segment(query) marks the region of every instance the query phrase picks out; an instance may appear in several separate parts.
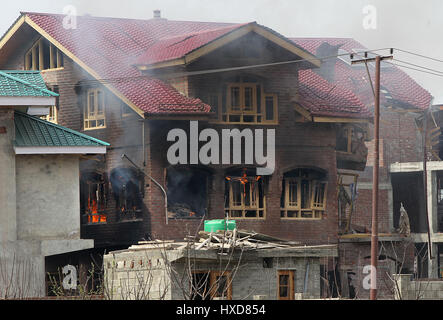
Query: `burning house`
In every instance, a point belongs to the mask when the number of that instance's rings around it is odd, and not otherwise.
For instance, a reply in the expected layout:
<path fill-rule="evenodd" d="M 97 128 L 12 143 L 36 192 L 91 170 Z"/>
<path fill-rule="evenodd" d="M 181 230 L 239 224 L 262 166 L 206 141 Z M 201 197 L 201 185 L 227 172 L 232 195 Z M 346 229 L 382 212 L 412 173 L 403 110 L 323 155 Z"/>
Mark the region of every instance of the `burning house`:
<path fill-rule="evenodd" d="M 51 109 L 50 118 L 59 124 L 111 143 L 105 155 L 81 160 L 79 176 L 79 216 L 82 239 L 94 239 L 94 253 L 126 248 L 142 240 L 165 239 L 180 240 L 199 231 L 203 220 L 227 218 L 236 220 L 238 227 L 309 245 L 339 244 L 339 256 L 323 257 L 320 270 L 323 281 L 333 282 L 339 272 L 343 284 L 350 274 L 362 275 L 362 267 L 368 255 L 371 198 L 372 148 L 372 97 L 365 67 L 353 67 L 345 55 L 322 61 L 321 57 L 361 51 L 362 45 L 351 39 L 323 39 L 289 38 L 255 22 L 236 24 L 229 23 L 176 21 L 160 18 L 141 20 L 78 16 L 76 29 L 63 29 L 63 15 L 24 12 L 0 41 L 0 68 L 40 70 L 47 86 L 57 88 L 59 94 L 58 105 Z M 415 159 L 420 146 L 414 115 L 397 111 L 425 110 L 430 99 L 430 95 L 397 67 L 384 67 L 382 76 L 384 115 L 381 149 L 380 230 L 390 236 L 386 238 L 401 243 L 403 238 L 391 234 L 394 228 L 393 195 L 389 165 L 399 159 Z M 221 137 L 224 130 L 249 129 L 275 130 L 275 170 L 270 174 L 256 174 L 263 165 L 259 160 L 194 163 L 206 143 L 223 147 L 223 141 L 208 140 L 214 136 Z M 190 121 L 196 121 L 200 130 L 210 129 L 218 134 L 199 139 L 191 146 L 183 163 L 169 163 L 167 155 L 172 142 L 168 140 L 169 131 L 178 130 L 191 137 Z M 237 139 L 243 150 L 253 150 L 245 135 L 228 138 Z M 271 141 L 263 139 L 262 150 L 266 150 Z"/>

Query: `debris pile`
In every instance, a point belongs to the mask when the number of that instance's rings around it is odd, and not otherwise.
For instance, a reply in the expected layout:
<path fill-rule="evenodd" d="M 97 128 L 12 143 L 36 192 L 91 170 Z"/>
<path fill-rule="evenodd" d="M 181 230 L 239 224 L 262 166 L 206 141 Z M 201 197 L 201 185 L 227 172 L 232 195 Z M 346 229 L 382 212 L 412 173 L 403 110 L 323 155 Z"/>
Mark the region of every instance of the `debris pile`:
<path fill-rule="evenodd" d="M 158 240 L 152 241 L 140 241 L 137 245 L 130 248 L 139 250 L 164 248 L 165 250 L 182 249 L 186 248 L 196 250 L 213 250 L 228 251 L 234 249 L 250 250 L 263 249 L 288 248 L 296 246 L 301 246 L 299 242 L 284 240 L 263 234 L 250 231 L 234 229 L 234 230 L 210 232 L 200 231 L 197 236 L 189 236 L 185 238 L 183 242 L 171 241 L 173 240 L 165 241 Z"/>

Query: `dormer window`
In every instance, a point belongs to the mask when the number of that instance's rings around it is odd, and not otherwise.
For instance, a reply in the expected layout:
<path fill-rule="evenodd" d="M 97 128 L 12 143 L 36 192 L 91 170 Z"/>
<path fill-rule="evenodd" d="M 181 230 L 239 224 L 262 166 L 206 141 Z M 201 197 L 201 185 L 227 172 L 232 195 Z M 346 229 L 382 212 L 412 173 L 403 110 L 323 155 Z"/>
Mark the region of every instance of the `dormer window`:
<path fill-rule="evenodd" d="M 222 94 L 222 100 L 221 121 L 228 123 L 242 123 L 246 124 L 251 123 L 276 124 L 278 120 L 277 100 L 277 96 L 274 94 L 263 93 L 263 88 L 259 83 L 253 82 L 236 82 L 225 85 Z"/>
<path fill-rule="evenodd" d="M 46 39 L 42 38 L 35 42 L 33 46 L 29 49 L 25 55 L 25 70 L 44 70 L 60 68 L 64 67 L 64 60 L 63 55 L 59 49 L 58 49 Z"/>

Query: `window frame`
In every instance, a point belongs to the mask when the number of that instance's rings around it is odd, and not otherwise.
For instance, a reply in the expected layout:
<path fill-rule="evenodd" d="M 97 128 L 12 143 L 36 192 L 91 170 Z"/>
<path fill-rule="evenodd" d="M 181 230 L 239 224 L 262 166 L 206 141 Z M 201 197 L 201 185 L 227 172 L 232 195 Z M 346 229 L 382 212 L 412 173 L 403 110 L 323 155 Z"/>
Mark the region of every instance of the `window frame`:
<path fill-rule="evenodd" d="M 222 300 L 221 297 L 216 295 L 218 290 L 218 286 L 216 285 L 217 277 L 224 276 L 226 277 L 227 285 L 226 295 L 223 300 L 232 300 L 232 271 L 225 271 L 203 270 L 193 270 L 191 274 L 191 280 L 190 278 L 191 285 L 191 289 L 193 300 L 198 300 L 194 298 L 199 296 L 203 300 L 208 300 L 209 297 L 211 301 L 212 300 Z M 194 278 L 196 274 L 201 274 L 205 279 L 205 283 L 197 283 L 200 289 L 204 289 L 202 293 L 194 292 L 195 288 L 194 287 Z"/>
<path fill-rule="evenodd" d="M 245 198 L 240 189 L 240 197 L 241 201 L 240 205 L 235 205 L 236 202 L 234 200 L 233 182 L 238 183 L 242 186 L 241 182 L 236 179 L 244 178 L 239 176 L 230 176 L 230 179 L 226 179 L 227 181 L 229 201 L 229 205 L 225 206 L 224 210 L 228 215 L 229 218 L 241 220 L 242 219 L 266 219 L 266 196 L 264 188 L 265 181 L 262 180 L 263 196 L 262 203 L 262 207 L 260 207 L 260 193 L 258 184 L 253 188 L 249 187 L 249 194 L 250 204 L 248 207 L 245 203 Z M 247 217 L 246 213 L 254 210 L 257 214 L 253 217 Z M 247 176 L 248 182 L 247 182 L 251 187 L 251 178 L 255 178 L 252 176 Z M 232 214 L 236 211 L 241 211 L 241 216 L 236 216 Z M 253 204 L 251 203 L 253 198 L 255 199 Z M 263 177 L 259 178 L 263 180 Z"/>
<path fill-rule="evenodd" d="M 106 95 L 104 90 L 100 88 L 91 88 L 86 91 L 86 99 L 83 114 L 83 130 L 93 130 L 102 129 L 106 128 Z M 103 104 L 102 108 L 103 110 L 101 114 L 98 113 L 99 106 L 98 103 L 98 93 L 102 93 L 102 98 Z M 90 99 L 90 95 L 92 92 L 94 95 L 94 101 L 93 112 L 91 112 Z M 86 125 L 93 121 L 97 124 L 94 126 Z M 97 126 L 98 121 L 103 121 L 103 126 Z"/>
<path fill-rule="evenodd" d="M 281 219 L 300 220 L 321 220 L 323 217 L 326 210 L 327 194 L 327 181 L 309 178 L 309 177 L 300 176 L 294 177 L 283 177 L 284 187 L 284 205 L 285 206 L 280 208 L 281 214 Z M 302 190 L 301 186 L 304 180 L 309 182 L 309 197 L 308 199 L 309 207 L 302 207 Z M 290 203 L 291 195 L 295 192 L 290 192 L 294 188 L 290 185 L 296 185 L 296 198 L 295 205 Z M 315 199 L 318 194 L 316 189 L 321 187 L 323 191 L 321 195 L 323 201 L 319 202 Z M 288 212 L 291 212 L 293 215 L 289 217 Z M 304 216 L 310 212 L 311 216 Z"/>
<path fill-rule="evenodd" d="M 228 82 L 221 91 L 221 95 L 218 100 L 218 122 L 222 123 L 231 124 L 265 125 L 267 124 L 272 125 L 278 124 L 278 101 L 277 94 L 264 92 L 262 84 L 257 82 Z M 239 108 L 233 108 L 232 103 L 232 88 L 236 87 L 239 87 Z M 273 112 L 272 119 L 267 119 L 266 115 L 266 102 L 269 97 L 273 99 Z M 245 109 L 246 93 L 247 88 L 252 89 L 252 104 L 251 109 Z M 260 112 L 258 112 L 258 93 L 260 93 Z M 239 121 L 235 121 L 231 120 L 231 117 L 239 117 Z M 252 121 L 245 121 L 245 117 L 252 117 Z"/>
<path fill-rule="evenodd" d="M 64 60 L 63 53 L 54 45 L 44 37 L 39 37 L 26 52 L 24 56 L 24 70 L 38 70 L 43 71 L 60 70 L 64 68 Z M 48 68 L 45 68 L 44 57 L 44 51 L 43 46 L 46 44 L 43 42 L 47 42 L 49 51 L 49 64 Z M 38 52 L 38 59 L 37 56 L 37 50 Z"/>
<path fill-rule="evenodd" d="M 277 300 L 294 300 L 295 298 L 295 274 L 296 270 L 277 270 Z M 287 287 L 288 293 L 288 295 L 284 297 L 280 295 L 282 286 L 280 282 L 280 277 L 283 276 L 288 276 L 288 284 L 283 287 Z"/>
<path fill-rule="evenodd" d="M 58 124 L 58 118 L 59 100 L 59 96 L 57 96 L 55 105 L 49 106 L 49 111 L 48 115 L 41 116 L 40 118 L 49 122 L 56 124 Z M 59 92 L 58 86 L 51 86 L 49 89 L 54 92 L 56 93 L 60 93 Z M 51 118 L 51 111 L 52 109 L 52 114 L 53 116 Z"/>
<path fill-rule="evenodd" d="M 218 300 L 232 300 L 232 281 L 231 272 L 229 271 L 210 271 L 210 275 L 209 278 L 210 282 L 209 284 L 211 299 L 214 300 L 216 299 Z M 221 297 L 217 296 L 216 297 L 218 286 L 214 284 L 216 284 L 216 277 L 226 277 L 227 285 L 227 294 L 225 298 L 225 299 L 217 299 Z"/>

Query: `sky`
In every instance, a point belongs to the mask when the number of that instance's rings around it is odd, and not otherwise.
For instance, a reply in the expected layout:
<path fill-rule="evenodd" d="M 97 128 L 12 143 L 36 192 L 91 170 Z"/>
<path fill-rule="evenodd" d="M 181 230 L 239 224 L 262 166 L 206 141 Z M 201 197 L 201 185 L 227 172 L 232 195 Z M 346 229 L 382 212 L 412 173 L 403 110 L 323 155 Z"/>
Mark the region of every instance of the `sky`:
<path fill-rule="evenodd" d="M 266 0 L 91 0 L 15 0 L 2 3 L 2 9 L 0 13 L 0 34 L 4 33 L 19 15 L 20 11 L 62 13 L 65 7 L 69 5 L 75 6 L 78 15 L 89 14 L 95 16 L 103 16 L 144 19 L 152 18 L 154 9 L 161 10 L 161 17 L 172 20 L 232 22 L 239 23 L 256 21 L 288 37 L 352 37 L 370 49 L 389 48 L 393 47 L 431 57 L 443 61 L 443 43 L 442 39 L 443 23 L 441 16 L 443 9 L 443 1 L 439 0 Z M 434 102 L 443 100 L 443 73 L 439 76 L 429 74 L 408 69 L 402 69 L 406 72 L 435 97 Z M 398 51 L 394 51 L 394 58 L 443 72 L 443 62 L 438 62 Z M 388 50 L 377 53 L 389 54 Z"/>

